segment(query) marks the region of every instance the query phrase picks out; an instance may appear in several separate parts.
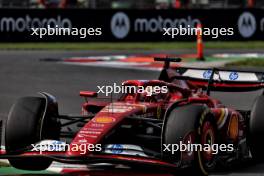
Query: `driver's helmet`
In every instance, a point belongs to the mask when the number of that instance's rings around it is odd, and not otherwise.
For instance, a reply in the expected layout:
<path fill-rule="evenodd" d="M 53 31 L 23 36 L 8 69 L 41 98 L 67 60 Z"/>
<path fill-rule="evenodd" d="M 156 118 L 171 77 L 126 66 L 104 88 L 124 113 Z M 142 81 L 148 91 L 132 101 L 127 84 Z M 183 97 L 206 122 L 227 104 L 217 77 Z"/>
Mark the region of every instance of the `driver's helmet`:
<path fill-rule="evenodd" d="M 126 95 L 124 100 L 127 101 L 133 101 L 135 98 L 135 93 L 129 93 Z"/>

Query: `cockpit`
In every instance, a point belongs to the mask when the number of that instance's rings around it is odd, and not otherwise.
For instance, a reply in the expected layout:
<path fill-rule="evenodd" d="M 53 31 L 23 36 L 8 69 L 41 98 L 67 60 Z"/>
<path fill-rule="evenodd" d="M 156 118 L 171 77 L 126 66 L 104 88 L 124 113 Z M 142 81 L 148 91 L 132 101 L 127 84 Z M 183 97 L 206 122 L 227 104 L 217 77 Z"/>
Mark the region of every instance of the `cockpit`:
<path fill-rule="evenodd" d="M 187 92 L 185 92 L 185 89 L 173 84 L 158 80 L 130 80 L 122 83 L 123 90 L 123 94 L 120 99 L 120 101 L 135 102 L 146 102 L 157 103 L 167 101 L 172 101 L 184 97 Z"/>

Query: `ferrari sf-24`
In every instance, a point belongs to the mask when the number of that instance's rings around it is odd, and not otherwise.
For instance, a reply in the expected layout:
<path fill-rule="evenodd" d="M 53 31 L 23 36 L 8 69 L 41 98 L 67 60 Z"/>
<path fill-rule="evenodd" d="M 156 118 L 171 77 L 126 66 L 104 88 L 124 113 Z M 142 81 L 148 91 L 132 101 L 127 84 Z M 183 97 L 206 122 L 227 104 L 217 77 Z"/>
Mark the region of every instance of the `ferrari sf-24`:
<path fill-rule="evenodd" d="M 77 116 L 69 115 L 62 115 L 58 113 L 58 103 L 52 95 L 42 92 L 40 97 L 22 97 L 15 102 L 10 111 L 4 129 L 5 150 L 1 151 L 0 158 L 9 160 L 10 164 L 15 168 L 29 170 L 46 170 L 53 161 L 76 164 L 87 164 L 102 163 L 121 164 L 133 167 L 137 166 L 163 169 L 167 171 L 175 172 L 186 169 L 198 175 L 207 175 L 218 167 L 223 167 L 247 160 L 261 161 L 264 157 L 263 143 L 261 139 L 264 135 L 264 95 L 259 95 L 256 99 L 250 110 L 231 109 L 210 95 L 211 91 L 232 92 L 239 92 L 261 90 L 264 85 L 264 74 L 260 72 L 241 71 L 212 68 L 191 68 L 176 66 L 171 66 L 170 62 L 180 62 L 180 58 L 155 58 L 156 61 L 165 62 L 158 80 L 126 80 L 121 86 L 147 87 L 152 86 L 166 86 L 168 91 L 159 93 L 155 92 L 149 96 L 144 93 L 133 92 L 125 93 L 115 100 L 107 101 L 98 97 L 97 92 L 87 91 L 80 91 L 80 96 L 84 97 L 85 101 L 82 105 L 82 115 Z M 209 150 L 175 150 L 175 146 L 184 144 L 197 144 L 209 146 Z M 46 146 L 50 146 L 58 143 L 61 147 L 54 151 L 42 149 Z M 67 130 L 69 126 L 76 124 L 76 130 Z M 75 146 L 86 146 L 85 151 Z M 219 147 L 217 151 L 210 147 L 215 145 Z"/>

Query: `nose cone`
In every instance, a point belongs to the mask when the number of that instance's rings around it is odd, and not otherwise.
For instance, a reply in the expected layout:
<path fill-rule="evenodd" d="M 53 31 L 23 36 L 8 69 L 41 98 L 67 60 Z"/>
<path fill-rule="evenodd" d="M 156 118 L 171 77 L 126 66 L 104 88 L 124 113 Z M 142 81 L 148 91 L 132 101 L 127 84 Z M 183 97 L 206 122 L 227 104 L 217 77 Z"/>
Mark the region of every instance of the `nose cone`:
<path fill-rule="evenodd" d="M 147 109 L 145 105 L 131 104 L 123 102 L 115 102 L 117 103 L 112 103 L 105 107 L 91 120 L 79 131 L 70 145 L 68 150 L 67 153 L 68 156 L 79 156 L 88 155 L 92 152 L 96 151 L 100 151 L 100 142 L 104 136 L 108 134 L 114 128 L 124 119 L 128 116 L 137 113 L 143 112 Z"/>

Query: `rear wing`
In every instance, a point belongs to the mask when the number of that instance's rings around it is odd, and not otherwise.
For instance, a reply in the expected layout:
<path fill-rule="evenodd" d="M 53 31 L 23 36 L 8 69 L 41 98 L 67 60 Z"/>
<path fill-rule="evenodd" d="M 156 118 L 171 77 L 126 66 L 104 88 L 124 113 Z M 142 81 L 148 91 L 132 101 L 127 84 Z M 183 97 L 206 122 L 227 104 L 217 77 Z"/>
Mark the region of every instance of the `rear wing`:
<path fill-rule="evenodd" d="M 236 92 L 243 91 L 252 91 L 264 88 L 264 72 L 253 71 L 237 70 L 217 68 L 200 68 L 184 67 L 168 68 L 168 62 L 174 62 L 176 61 L 171 59 L 163 58 L 163 60 L 165 63 L 160 75 L 159 79 L 169 82 L 172 82 L 176 80 L 186 80 L 192 84 L 198 87 L 202 88 L 207 89 L 209 95 L 210 90 L 223 91 L 232 91 Z M 155 61 L 163 61 L 160 57 L 159 59 L 155 59 Z M 178 60 L 175 62 L 180 62 Z"/>
<path fill-rule="evenodd" d="M 264 86 L 264 72 L 245 71 L 241 70 L 231 70 L 216 68 L 210 68 L 206 69 L 194 68 L 178 67 L 180 68 L 176 68 L 176 73 L 178 73 L 178 76 L 174 76 L 174 79 L 182 79 L 191 81 L 191 83 L 199 87 L 206 88 L 210 87 L 211 90 L 226 91 L 252 91 L 263 88 Z"/>

